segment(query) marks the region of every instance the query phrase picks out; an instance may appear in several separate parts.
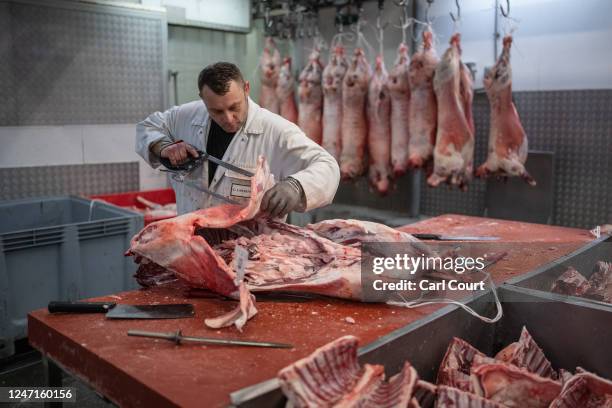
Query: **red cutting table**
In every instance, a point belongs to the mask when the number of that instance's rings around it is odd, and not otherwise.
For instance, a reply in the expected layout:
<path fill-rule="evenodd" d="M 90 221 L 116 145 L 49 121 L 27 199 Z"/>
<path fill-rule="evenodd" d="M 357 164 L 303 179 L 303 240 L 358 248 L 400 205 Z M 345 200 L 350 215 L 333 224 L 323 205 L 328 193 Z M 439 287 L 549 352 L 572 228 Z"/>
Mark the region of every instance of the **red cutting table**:
<path fill-rule="evenodd" d="M 182 303 L 187 302 L 195 304 L 196 318 L 175 320 L 123 321 L 107 320 L 101 315 L 51 315 L 44 309 L 33 311 L 28 317 L 28 334 L 30 343 L 42 353 L 47 366 L 49 386 L 57 386 L 61 373 L 58 366 L 76 376 L 118 405 L 125 407 L 157 407 L 170 406 L 193 407 L 216 407 L 230 405 L 229 393 L 274 377 L 279 369 L 308 354 L 318 347 L 342 335 L 351 334 L 358 336 L 365 345 L 390 332 L 426 316 L 443 306 L 429 306 L 417 309 L 403 309 L 380 304 L 367 304 L 331 299 L 319 299 L 301 303 L 279 302 L 257 302 L 258 315 L 249 321 L 241 334 L 234 328 L 215 330 L 204 327 L 204 318 L 218 315 L 233 308 L 235 302 L 196 298 L 186 300 L 181 289 L 177 285 L 122 293 L 97 299 L 129 304 Z M 508 255 L 489 269 L 496 283 L 527 272 L 576 249 L 592 239 L 586 230 L 455 215 L 443 215 L 401 228 L 405 232 L 426 232 L 462 235 L 496 235 L 508 244 Z M 171 332 L 181 329 L 185 335 L 232 338 L 290 343 L 296 347 L 292 350 L 185 344 L 179 346 L 167 341 L 127 337 L 128 329 Z"/>

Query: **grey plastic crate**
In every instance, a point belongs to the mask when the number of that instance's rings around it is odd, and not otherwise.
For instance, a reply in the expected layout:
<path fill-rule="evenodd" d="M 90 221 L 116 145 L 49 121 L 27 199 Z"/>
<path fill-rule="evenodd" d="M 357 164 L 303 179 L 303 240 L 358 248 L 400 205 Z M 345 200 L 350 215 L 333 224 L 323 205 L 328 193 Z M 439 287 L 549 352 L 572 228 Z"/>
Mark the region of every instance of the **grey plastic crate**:
<path fill-rule="evenodd" d="M 448 306 L 402 328 L 396 330 L 359 349 L 359 362 L 384 365 L 388 377 L 398 372 L 406 359 L 416 368 L 420 378 L 435 382 L 438 368 L 453 337 L 462 338 L 483 352 L 491 356 L 519 338 L 523 325 L 528 329 L 555 369 L 562 368 L 573 371 L 578 366 L 608 378 L 612 378 L 612 356 L 608 350 L 612 340 L 612 312 L 599 305 L 583 302 L 573 302 L 566 299 L 558 299 L 555 295 L 533 290 L 506 285 L 497 289 L 503 309 L 503 317 L 495 324 L 486 323 L 472 316 L 456 306 Z M 277 380 L 273 379 L 231 393 L 232 404 L 240 408 L 284 407 L 286 401 Z M 491 291 L 471 299 L 467 304 L 482 315 L 493 317 L 497 313 Z"/>
<path fill-rule="evenodd" d="M 136 266 L 131 259 L 123 256 L 131 239 L 143 226 L 142 215 L 101 202 L 70 196 L 18 200 L 0 202 L 0 358 L 14 354 L 14 341 L 27 336 L 26 317 L 30 311 L 46 306 L 50 300 L 74 300 L 104 295 L 137 288 L 137 284 L 133 277 Z"/>

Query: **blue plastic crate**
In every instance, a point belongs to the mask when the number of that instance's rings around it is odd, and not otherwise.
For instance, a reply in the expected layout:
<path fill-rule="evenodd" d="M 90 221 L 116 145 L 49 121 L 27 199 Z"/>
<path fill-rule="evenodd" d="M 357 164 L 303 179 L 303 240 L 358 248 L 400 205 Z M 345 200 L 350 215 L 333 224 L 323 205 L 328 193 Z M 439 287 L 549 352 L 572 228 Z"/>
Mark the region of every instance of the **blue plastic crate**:
<path fill-rule="evenodd" d="M 137 288 L 137 284 L 133 277 L 136 266 L 130 258 L 123 255 L 131 239 L 143 226 L 143 215 L 98 201 L 71 196 L 63 197 L 39 198 L 0 202 L 0 358 L 14 354 L 14 341 L 27 336 L 27 315 L 30 311 L 44 307 L 52 300 L 75 300 L 99 296 Z"/>

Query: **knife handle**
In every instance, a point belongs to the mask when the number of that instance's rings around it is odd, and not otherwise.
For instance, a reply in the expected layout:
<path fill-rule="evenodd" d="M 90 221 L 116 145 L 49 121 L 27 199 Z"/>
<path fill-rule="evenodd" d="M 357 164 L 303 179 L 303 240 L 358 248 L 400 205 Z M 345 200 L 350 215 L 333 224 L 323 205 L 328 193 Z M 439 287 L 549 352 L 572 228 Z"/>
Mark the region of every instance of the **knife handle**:
<path fill-rule="evenodd" d="M 418 239 L 427 240 L 438 240 L 440 239 L 440 235 L 436 234 L 428 233 L 413 233 L 411 235 Z"/>
<path fill-rule="evenodd" d="M 116 303 L 110 302 L 81 302 L 59 301 L 51 301 L 48 305 L 48 311 L 51 313 L 106 313 L 116 305 Z"/>
<path fill-rule="evenodd" d="M 183 163 L 176 165 L 172 165 L 170 159 L 160 157 L 159 159 L 162 165 L 169 170 L 176 171 L 182 171 L 189 172 L 200 165 L 199 164 L 205 153 L 196 148 L 199 155 L 196 159 L 189 154 L 188 159 Z"/>

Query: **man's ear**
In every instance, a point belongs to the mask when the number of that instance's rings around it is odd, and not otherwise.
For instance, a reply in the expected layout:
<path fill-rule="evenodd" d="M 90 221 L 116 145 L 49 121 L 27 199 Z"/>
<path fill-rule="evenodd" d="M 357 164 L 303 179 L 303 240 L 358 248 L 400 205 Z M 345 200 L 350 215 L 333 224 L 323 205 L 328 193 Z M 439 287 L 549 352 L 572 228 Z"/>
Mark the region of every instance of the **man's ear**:
<path fill-rule="evenodd" d="M 250 92 L 250 82 L 247 80 L 245 80 L 244 86 L 244 90 L 246 95 L 249 96 Z"/>

